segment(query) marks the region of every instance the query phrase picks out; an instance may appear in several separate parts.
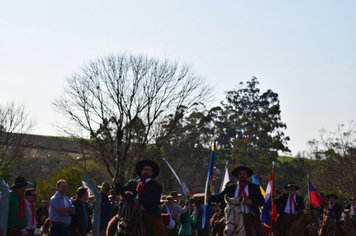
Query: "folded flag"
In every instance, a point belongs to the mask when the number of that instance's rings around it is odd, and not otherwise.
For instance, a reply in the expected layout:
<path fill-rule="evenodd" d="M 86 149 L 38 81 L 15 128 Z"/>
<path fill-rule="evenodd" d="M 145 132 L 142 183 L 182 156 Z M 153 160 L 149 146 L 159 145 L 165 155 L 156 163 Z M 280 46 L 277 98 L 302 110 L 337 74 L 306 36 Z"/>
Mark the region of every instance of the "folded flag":
<path fill-rule="evenodd" d="M 210 159 L 209 166 L 206 183 L 205 189 L 205 193 L 203 209 L 202 223 L 202 227 L 204 230 L 204 231 L 208 233 L 209 231 L 209 223 L 211 216 L 211 202 L 209 201 L 209 197 L 212 193 L 213 181 L 213 170 L 215 159 L 215 143 L 214 141 L 212 148 L 211 156 Z"/>

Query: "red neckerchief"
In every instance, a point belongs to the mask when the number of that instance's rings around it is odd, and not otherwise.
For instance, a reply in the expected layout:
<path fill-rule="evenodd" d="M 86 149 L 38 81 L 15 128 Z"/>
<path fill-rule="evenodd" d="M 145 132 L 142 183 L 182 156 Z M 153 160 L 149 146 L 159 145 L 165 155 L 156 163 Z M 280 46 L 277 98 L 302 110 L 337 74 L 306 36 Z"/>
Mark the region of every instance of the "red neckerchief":
<path fill-rule="evenodd" d="M 141 181 L 138 185 L 136 189 L 139 199 L 141 196 L 141 195 L 143 188 L 144 187 L 146 183 L 146 179 L 142 177 L 141 176 Z"/>
<path fill-rule="evenodd" d="M 292 202 L 294 206 L 295 211 L 296 209 L 296 204 L 294 199 L 294 194 L 292 195 L 291 193 L 290 195 L 289 204 L 290 210 L 290 214 L 293 214 L 292 209 Z"/>
<path fill-rule="evenodd" d="M 333 207 L 333 204 L 336 202 L 333 203 L 329 202 L 329 207 Z"/>
<path fill-rule="evenodd" d="M 23 196 L 24 195 L 20 195 L 20 202 L 19 211 L 19 215 L 18 220 L 20 221 L 23 217 L 27 217 L 26 205 L 25 200 Z M 24 214 L 22 213 L 25 212 Z"/>
<path fill-rule="evenodd" d="M 248 197 L 245 191 L 246 185 L 247 187 L 248 182 L 246 181 L 244 185 L 240 185 L 239 183 L 238 188 L 239 188 L 238 199 L 243 193 L 244 198 L 247 199 L 248 199 Z"/>
<path fill-rule="evenodd" d="M 38 224 L 37 218 L 34 205 L 31 203 L 29 204 L 31 204 L 32 216 L 33 222 L 36 224 Z"/>

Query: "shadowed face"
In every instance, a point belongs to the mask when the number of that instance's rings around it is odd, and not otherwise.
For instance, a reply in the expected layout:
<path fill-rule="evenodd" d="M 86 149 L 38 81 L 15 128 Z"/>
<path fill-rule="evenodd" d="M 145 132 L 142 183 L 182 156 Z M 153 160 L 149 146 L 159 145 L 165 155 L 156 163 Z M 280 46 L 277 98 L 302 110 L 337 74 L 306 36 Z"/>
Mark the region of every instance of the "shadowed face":
<path fill-rule="evenodd" d="M 27 201 L 31 203 L 35 202 L 37 199 L 37 195 L 36 191 L 31 191 L 31 195 L 27 196 L 26 197 Z"/>
<path fill-rule="evenodd" d="M 288 192 L 293 195 L 294 194 L 296 193 L 296 187 L 292 186 L 291 185 L 288 189 Z"/>
<path fill-rule="evenodd" d="M 329 199 L 330 203 L 334 203 L 336 199 L 335 198 L 334 196 L 330 196 Z"/>
<path fill-rule="evenodd" d="M 248 176 L 247 171 L 243 170 L 241 170 L 239 171 L 237 177 L 238 175 L 238 179 L 240 182 L 244 182 L 247 181 Z"/>
<path fill-rule="evenodd" d="M 144 166 L 142 170 L 141 171 L 141 175 L 144 179 L 151 178 L 152 178 L 153 174 L 153 172 L 152 167 L 148 166 Z"/>

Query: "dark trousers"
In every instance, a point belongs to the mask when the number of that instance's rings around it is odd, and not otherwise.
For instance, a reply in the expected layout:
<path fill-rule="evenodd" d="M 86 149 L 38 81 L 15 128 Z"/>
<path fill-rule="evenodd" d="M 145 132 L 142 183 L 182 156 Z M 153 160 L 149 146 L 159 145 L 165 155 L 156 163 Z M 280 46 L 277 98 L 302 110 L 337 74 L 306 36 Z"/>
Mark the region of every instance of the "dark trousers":
<path fill-rule="evenodd" d="M 30 236 L 35 236 L 35 230 L 25 230 L 27 231 L 27 235 Z"/>
<path fill-rule="evenodd" d="M 55 223 L 57 222 L 52 222 L 51 224 L 50 231 L 50 235 L 53 236 L 69 236 L 71 235 L 71 231 L 69 227 L 70 226 L 65 226 L 61 224 Z"/>
<path fill-rule="evenodd" d="M 7 236 L 21 236 L 23 235 L 21 230 L 13 228 L 8 228 L 7 231 Z"/>

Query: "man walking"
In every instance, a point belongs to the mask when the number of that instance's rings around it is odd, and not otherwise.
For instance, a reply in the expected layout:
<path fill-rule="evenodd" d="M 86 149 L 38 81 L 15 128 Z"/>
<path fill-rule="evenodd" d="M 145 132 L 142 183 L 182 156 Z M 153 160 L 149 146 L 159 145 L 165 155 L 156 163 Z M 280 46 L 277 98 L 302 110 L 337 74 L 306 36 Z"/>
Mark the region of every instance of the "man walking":
<path fill-rule="evenodd" d="M 22 231 L 25 236 L 35 236 L 35 232 L 37 224 L 37 220 L 34 203 L 35 202 L 37 198 L 37 194 L 35 190 L 36 189 L 31 188 L 29 189 L 27 189 L 25 193 L 26 199 L 27 210 L 28 218 L 28 223 L 26 227 Z"/>
<path fill-rule="evenodd" d="M 75 208 L 75 212 L 76 213 L 71 216 L 71 222 L 70 226 L 71 230 L 71 236 L 86 236 L 89 231 L 90 231 L 92 227 L 89 213 L 89 209 L 87 204 L 88 196 L 88 192 L 86 188 L 82 187 L 81 187 L 79 188 L 78 188 L 76 193 L 77 195 L 77 199 L 72 202 L 72 203 Z"/>
<path fill-rule="evenodd" d="M 28 184 L 25 178 L 20 176 L 15 179 L 14 183 L 9 187 L 13 190 L 10 191 L 10 203 L 8 217 L 8 221 L 7 236 L 22 236 L 22 230 L 27 226 L 28 220 L 26 205 L 25 199 L 24 198 L 24 194 L 26 190 Z"/>

